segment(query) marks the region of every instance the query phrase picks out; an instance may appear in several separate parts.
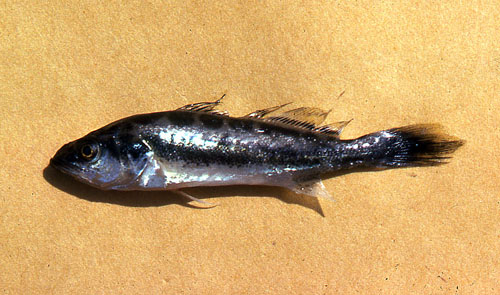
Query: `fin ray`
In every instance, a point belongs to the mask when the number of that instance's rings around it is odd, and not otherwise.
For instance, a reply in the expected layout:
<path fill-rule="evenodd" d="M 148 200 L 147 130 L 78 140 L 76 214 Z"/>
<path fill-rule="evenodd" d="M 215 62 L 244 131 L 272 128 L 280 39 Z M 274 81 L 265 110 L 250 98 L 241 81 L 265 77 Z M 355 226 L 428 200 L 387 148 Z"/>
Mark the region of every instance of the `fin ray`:
<path fill-rule="evenodd" d="M 297 121 L 301 121 L 309 123 L 314 125 L 318 125 L 322 123 L 326 118 L 330 111 L 325 111 L 319 108 L 313 107 L 301 107 L 287 111 L 280 115 L 282 117 L 286 117 Z"/>
<path fill-rule="evenodd" d="M 326 118 L 330 111 L 325 111 L 321 109 L 313 107 L 302 107 L 287 111 L 277 116 L 269 117 L 263 120 L 270 122 L 274 122 L 296 127 L 308 130 L 315 131 L 317 125 L 322 123 Z"/>
<path fill-rule="evenodd" d="M 242 117 L 247 118 L 251 118 L 260 119 L 273 112 L 290 104 L 292 103 L 290 102 L 284 104 L 268 108 L 264 109 L 257 110 Z"/>
<path fill-rule="evenodd" d="M 346 121 L 341 121 L 320 126 L 315 128 L 314 131 L 317 132 L 333 136 L 338 138 L 343 130 L 352 120 L 353 119 Z"/>
<path fill-rule="evenodd" d="M 328 191 L 326 189 L 321 179 L 317 178 L 306 181 L 295 181 L 294 186 L 288 188 L 298 194 L 327 199 L 331 201 L 335 201 Z"/>
<path fill-rule="evenodd" d="M 209 207 L 204 207 L 204 209 L 209 209 L 217 206 L 220 204 L 216 204 L 205 201 L 197 198 L 190 195 L 185 192 L 178 190 L 174 190 L 171 192 L 178 194 L 191 200 L 192 201 L 208 206 Z"/>
<path fill-rule="evenodd" d="M 227 94 L 223 94 L 220 98 L 213 102 L 202 102 L 191 104 L 186 105 L 179 108 L 176 110 L 187 111 L 198 112 L 202 112 L 220 115 L 223 115 L 228 116 L 228 113 L 225 111 L 215 110 L 215 107 L 219 105 L 222 100 L 226 95 Z"/>

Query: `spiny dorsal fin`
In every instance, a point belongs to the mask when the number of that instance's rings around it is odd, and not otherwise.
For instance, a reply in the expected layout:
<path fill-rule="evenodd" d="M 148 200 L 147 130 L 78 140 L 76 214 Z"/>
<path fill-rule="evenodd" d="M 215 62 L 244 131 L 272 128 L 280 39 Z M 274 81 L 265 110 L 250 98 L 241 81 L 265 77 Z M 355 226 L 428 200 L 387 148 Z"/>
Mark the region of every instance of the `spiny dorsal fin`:
<path fill-rule="evenodd" d="M 217 100 L 213 102 L 203 102 L 186 105 L 177 109 L 178 110 L 188 111 L 199 112 L 204 112 L 213 114 L 224 115 L 228 116 L 227 115 L 229 114 L 225 111 L 214 110 L 214 108 L 218 105 L 219 105 L 222 100 L 226 95 L 225 93 L 222 97 Z"/>
<path fill-rule="evenodd" d="M 242 117 L 247 118 L 254 118 L 259 119 L 264 117 L 270 113 L 275 111 L 288 105 L 292 103 L 286 103 L 281 105 L 255 111 L 244 116 Z"/>
<path fill-rule="evenodd" d="M 293 109 L 274 117 L 265 118 L 264 120 L 270 122 L 277 122 L 288 125 L 305 129 L 314 131 L 316 129 L 316 125 L 323 122 L 330 111 L 325 111 L 318 108 L 310 107 L 300 107 L 302 108 Z"/>
<path fill-rule="evenodd" d="M 315 128 L 314 131 L 317 132 L 329 135 L 336 137 L 339 137 L 344 128 L 353 120 L 351 119 L 352 120 L 345 121 L 341 121 L 321 126 Z"/>

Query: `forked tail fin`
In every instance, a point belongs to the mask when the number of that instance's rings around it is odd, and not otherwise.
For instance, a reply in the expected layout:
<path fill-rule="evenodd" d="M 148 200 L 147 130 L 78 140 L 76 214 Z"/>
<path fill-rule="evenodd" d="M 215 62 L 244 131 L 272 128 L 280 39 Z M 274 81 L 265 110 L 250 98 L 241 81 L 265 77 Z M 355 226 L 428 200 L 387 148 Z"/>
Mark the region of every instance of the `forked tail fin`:
<path fill-rule="evenodd" d="M 449 159 L 451 154 L 464 144 L 464 141 L 458 139 L 444 134 L 439 125 L 425 124 L 413 125 L 390 129 L 369 134 L 349 142 L 346 147 L 347 157 L 343 160 L 348 160 L 352 167 L 398 167 L 421 166 L 430 166 L 446 163 L 445 159 Z"/>

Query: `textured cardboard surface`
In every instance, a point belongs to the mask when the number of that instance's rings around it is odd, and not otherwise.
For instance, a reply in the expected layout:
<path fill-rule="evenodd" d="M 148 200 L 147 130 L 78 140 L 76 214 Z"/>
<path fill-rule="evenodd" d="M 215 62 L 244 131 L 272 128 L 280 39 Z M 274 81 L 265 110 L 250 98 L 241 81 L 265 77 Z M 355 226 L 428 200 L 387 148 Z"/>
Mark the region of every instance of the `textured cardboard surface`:
<path fill-rule="evenodd" d="M 172 294 L 350 294 L 493 294 L 499 292 L 500 265 L 499 104 L 500 66 L 500 5 L 495 1 L 443 3 L 437 2 L 404 4 L 366 1 L 287 3 L 279 1 L 188 3 L 181 1 L 143 1 L 109 4 L 87 2 L 35 4 L 31 1 L 0 4 L 0 261 L 0 293 L 119 294 L 167 293 Z M 205 211 L 185 206 L 182 199 L 169 193 L 103 192 L 84 186 L 45 167 L 59 146 L 105 124 L 131 114 L 172 109 L 185 104 L 215 98 L 227 92 L 223 108 L 238 116 L 268 106 L 292 101 L 296 105 L 334 107 L 327 122 L 355 118 L 342 137 L 347 138 L 382 129 L 414 123 L 441 123 L 447 132 L 468 141 L 447 166 L 349 174 L 324 181 L 337 202 L 292 195 L 279 189 L 243 187 L 196 189 L 191 192 L 221 206 Z M 345 89 L 342 99 L 335 97 Z"/>

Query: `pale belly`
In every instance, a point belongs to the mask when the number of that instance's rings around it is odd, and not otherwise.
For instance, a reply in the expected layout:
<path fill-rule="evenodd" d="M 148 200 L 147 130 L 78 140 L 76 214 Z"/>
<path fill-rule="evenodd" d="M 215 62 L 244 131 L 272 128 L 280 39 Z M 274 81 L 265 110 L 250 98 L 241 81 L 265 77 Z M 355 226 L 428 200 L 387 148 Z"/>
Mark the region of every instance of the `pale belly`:
<path fill-rule="evenodd" d="M 237 167 L 235 166 L 231 167 L 214 164 L 208 166 L 200 165 L 187 165 L 183 162 L 164 162 L 153 158 L 146 166 L 140 174 L 135 183 L 130 189 L 137 190 L 174 190 L 187 187 L 206 186 L 237 185 L 267 185 L 289 187 L 293 172 L 285 169 L 270 167 L 249 166 Z"/>

